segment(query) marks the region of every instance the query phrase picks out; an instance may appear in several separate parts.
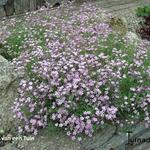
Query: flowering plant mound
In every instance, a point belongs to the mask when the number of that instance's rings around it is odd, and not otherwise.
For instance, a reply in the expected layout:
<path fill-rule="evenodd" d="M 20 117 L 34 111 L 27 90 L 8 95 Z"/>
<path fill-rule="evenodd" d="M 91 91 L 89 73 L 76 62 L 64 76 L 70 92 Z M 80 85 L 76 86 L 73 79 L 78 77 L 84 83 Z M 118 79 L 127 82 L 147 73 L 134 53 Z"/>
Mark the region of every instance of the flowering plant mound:
<path fill-rule="evenodd" d="M 84 134 L 91 137 L 96 128 L 106 123 L 110 123 L 122 126 L 124 121 L 130 124 L 134 124 L 138 119 L 145 120 L 146 125 L 149 125 L 150 121 L 149 117 L 150 89 L 150 57 L 148 49 L 149 43 L 145 41 L 142 42 L 137 46 L 127 44 L 127 39 L 119 39 L 121 38 L 113 35 L 112 30 L 108 24 L 103 22 L 99 21 L 99 13 L 102 12 L 101 9 L 89 4 L 84 4 L 79 11 L 74 11 L 73 15 L 68 15 L 69 11 L 64 11 L 63 17 L 60 11 L 56 11 L 55 16 L 51 17 L 49 22 L 47 22 L 41 27 L 46 28 L 44 34 L 45 46 L 40 46 L 32 47 L 32 51 L 27 51 L 23 53 L 17 58 L 13 60 L 17 71 L 22 70 L 26 72 L 25 78 L 20 81 L 18 91 L 18 97 L 14 103 L 13 110 L 15 114 L 14 117 L 19 118 L 23 125 L 19 127 L 19 132 L 24 132 L 33 133 L 36 135 L 39 129 L 44 128 L 49 124 L 49 121 L 53 121 L 55 125 L 66 130 L 67 135 L 74 139 L 81 140 L 81 135 Z M 40 24 L 41 20 L 37 23 Z"/>

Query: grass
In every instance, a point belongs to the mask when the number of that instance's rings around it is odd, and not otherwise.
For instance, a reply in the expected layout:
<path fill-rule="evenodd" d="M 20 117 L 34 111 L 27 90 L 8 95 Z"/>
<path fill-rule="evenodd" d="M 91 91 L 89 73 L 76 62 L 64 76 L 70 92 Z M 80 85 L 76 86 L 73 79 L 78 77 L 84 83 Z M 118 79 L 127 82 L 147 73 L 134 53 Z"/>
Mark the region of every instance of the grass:
<path fill-rule="evenodd" d="M 22 52 L 26 50 L 30 51 L 30 48 L 28 47 L 24 48 L 24 44 L 25 46 L 30 38 L 31 33 L 32 35 L 32 39 L 37 39 L 38 43 L 39 41 L 39 46 L 46 49 L 45 45 L 44 32 L 45 30 L 39 26 L 30 27 L 27 25 L 23 23 L 17 23 L 17 25 L 13 28 L 10 29 L 11 35 L 6 39 L 6 43 L 4 45 L 0 45 L 0 47 L 4 50 L 1 53 L 2 56 L 8 60 L 10 60 L 10 61 L 14 58 L 18 57 Z"/>

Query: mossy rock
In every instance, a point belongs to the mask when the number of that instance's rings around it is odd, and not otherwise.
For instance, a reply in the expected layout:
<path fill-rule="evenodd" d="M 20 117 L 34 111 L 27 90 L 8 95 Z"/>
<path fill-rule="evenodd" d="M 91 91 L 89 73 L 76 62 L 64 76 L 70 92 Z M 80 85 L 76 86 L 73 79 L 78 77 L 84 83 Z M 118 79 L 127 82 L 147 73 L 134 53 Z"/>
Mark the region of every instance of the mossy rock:
<path fill-rule="evenodd" d="M 16 129 L 15 130 L 15 125 L 16 123 L 14 121 L 13 114 L 11 108 L 12 105 L 17 93 L 16 89 L 17 87 L 17 83 L 14 82 L 17 76 L 17 75 L 13 69 L 13 68 L 10 62 L 9 62 L 0 55 L 0 129 L 1 135 L 3 130 L 4 133 L 9 132 L 14 133 Z"/>
<path fill-rule="evenodd" d="M 124 36 L 125 36 L 128 31 L 127 22 L 125 18 L 123 17 L 117 16 L 115 16 L 111 18 L 109 22 L 109 24 L 113 31 L 119 35 L 123 37 Z"/>

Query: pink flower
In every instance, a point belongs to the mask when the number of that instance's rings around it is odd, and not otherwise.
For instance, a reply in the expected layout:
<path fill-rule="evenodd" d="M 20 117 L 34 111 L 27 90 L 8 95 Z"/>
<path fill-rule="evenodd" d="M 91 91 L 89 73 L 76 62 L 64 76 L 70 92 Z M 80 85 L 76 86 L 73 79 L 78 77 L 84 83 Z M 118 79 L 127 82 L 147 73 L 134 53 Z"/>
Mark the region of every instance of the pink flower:
<path fill-rule="evenodd" d="M 30 119 L 30 123 L 33 125 L 35 125 L 37 121 L 34 119 Z"/>
<path fill-rule="evenodd" d="M 37 123 L 39 126 L 43 126 L 43 124 L 40 120 L 38 121 L 37 122 Z"/>

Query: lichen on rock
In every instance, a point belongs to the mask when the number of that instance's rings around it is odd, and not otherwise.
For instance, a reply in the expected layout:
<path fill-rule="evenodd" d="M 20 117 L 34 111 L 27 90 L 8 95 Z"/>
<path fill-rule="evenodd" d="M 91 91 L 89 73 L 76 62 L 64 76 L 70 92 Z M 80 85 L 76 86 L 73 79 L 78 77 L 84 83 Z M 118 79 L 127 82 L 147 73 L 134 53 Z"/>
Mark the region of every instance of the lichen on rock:
<path fill-rule="evenodd" d="M 126 19 L 123 17 L 118 16 L 114 16 L 110 19 L 109 23 L 114 32 L 121 36 L 125 36 L 128 30 L 127 23 Z"/>

